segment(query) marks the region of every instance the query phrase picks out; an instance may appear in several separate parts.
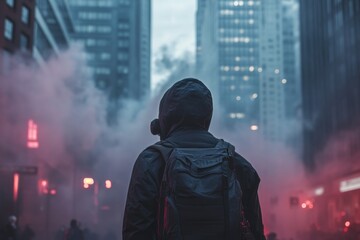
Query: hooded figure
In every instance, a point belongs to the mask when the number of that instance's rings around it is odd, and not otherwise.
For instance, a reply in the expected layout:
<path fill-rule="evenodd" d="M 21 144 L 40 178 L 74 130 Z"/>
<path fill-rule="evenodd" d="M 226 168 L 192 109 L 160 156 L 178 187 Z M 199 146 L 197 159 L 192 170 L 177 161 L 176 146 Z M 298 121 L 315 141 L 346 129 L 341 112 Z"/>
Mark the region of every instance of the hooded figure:
<path fill-rule="evenodd" d="M 210 91 L 201 81 L 191 78 L 187 78 L 176 83 L 169 89 L 165 93 L 160 102 L 158 119 L 153 120 L 150 125 L 152 134 L 160 136 L 160 141 L 156 144 L 169 143 L 174 147 L 181 148 L 214 148 L 220 140 L 208 132 L 212 116 L 213 109 L 212 98 Z M 164 156 L 158 151 L 154 147 L 150 146 L 141 153 L 137 159 L 134 166 L 129 187 L 125 209 L 123 223 L 123 240 L 132 240 L 159 239 L 157 235 L 159 203 L 161 201 L 160 196 L 160 186 L 164 172 L 165 164 Z M 235 152 L 234 167 L 241 184 L 242 196 L 242 202 L 244 210 L 244 214 L 249 223 L 252 234 L 256 240 L 265 240 L 260 207 L 257 192 L 260 181 L 258 174 L 248 161 Z M 194 233 L 193 239 L 202 240 Z"/>

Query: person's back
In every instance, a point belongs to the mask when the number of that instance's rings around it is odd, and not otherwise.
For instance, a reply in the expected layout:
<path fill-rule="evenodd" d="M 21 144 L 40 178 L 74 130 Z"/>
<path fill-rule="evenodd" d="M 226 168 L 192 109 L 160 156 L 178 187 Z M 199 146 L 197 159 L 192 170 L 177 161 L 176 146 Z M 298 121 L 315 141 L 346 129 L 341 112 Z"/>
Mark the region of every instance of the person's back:
<path fill-rule="evenodd" d="M 77 222 L 75 219 L 72 219 L 70 223 L 70 227 L 66 233 L 65 236 L 65 240 L 84 240 L 83 234 L 82 230 L 78 227 Z"/>
<path fill-rule="evenodd" d="M 178 148 L 185 149 L 195 149 L 195 152 L 203 153 L 212 149 L 219 144 L 219 140 L 208 132 L 212 114 L 212 100 L 210 91 L 199 81 L 195 79 L 186 79 L 178 82 L 166 92 L 160 103 L 159 119 L 152 121 L 152 133 L 160 135 L 161 141 L 143 151 L 136 161 L 132 175 L 124 216 L 123 235 L 123 240 L 146 239 L 193 239 L 199 240 L 226 239 L 227 233 L 224 218 L 219 216 L 219 222 L 215 215 L 216 224 L 202 220 L 198 224 L 192 221 L 188 224 L 184 220 L 179 227 L 182 236 L 164 235 L 164 212 L 169 211 L 169 207 L 164 206 L 164 197 L 160 195 L 162 190 L 161 181 L 164 186 L 164 170 L 169 157 L 169 153 Z M 252 165 L 235 152 L 233 157 L 234 171 L 240 183 L 243 194 L 242 199 L 238 204 L 243 206 L 246 219 L 250 222 L 250 229 L 256 240 L 265 239 L 264 235 L 259 202 L 257 195 L 257 188 L 260 180 Z M 194 203 L 195 198 L 191 197 L 188 206 L 185 210 L 179 206 L 175 206 L 175 212 L 179 210 L 174 219 L 201 219 L 201 216 L 192 216 L 201 208 Z M 206 213 L 216 212 L 220 216 L 216 207 L 211 206 Z M 160 149 L 157 145 L 162 145 L 168 148 L 168 154 Z M 241 239 L 240 236 L 228 236 L 228 239 Z M 219 209 L 224 209 L 223 203 L 221 205 Z M 168 178 L 177 178 L 177 176 L 171 176 Z"/>

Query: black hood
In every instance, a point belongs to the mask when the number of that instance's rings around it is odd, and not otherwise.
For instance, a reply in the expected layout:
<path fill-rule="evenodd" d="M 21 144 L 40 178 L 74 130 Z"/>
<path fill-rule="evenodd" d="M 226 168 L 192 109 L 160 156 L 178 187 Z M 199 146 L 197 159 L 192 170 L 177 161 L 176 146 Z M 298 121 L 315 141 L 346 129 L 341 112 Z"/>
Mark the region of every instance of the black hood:
<path fill-rule="evenodd" d="M 212 98 L 210 90 L 199 80 L 192 78 L 187 78 L 177 82 L 170 88 L 165 93 L 160 102 L 158 119 L 155 119 L 151 124 L 151 132 L 155 135 L 159 134 L 161 140 L 163 140 L 170 136 L 170 134 L 178 130 L 189 129 L 208 130 L 210 125 L 213 109 Z"/>

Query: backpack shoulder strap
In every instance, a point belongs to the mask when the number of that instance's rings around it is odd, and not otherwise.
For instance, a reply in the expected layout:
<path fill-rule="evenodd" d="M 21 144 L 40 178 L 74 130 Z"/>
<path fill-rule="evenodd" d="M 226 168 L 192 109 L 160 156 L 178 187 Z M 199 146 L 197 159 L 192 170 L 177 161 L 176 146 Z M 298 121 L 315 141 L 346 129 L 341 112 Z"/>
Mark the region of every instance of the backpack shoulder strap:
<path fill-rule="evenodd" d="M 170 142 L 166 141 L 160 141 L 150 146 L 149 149 L 152 149 L 160 153 L 161 157 L 165 164 L 166 164 L 167 160 L 171 154 L 174 148 L 174 147 Z"/>

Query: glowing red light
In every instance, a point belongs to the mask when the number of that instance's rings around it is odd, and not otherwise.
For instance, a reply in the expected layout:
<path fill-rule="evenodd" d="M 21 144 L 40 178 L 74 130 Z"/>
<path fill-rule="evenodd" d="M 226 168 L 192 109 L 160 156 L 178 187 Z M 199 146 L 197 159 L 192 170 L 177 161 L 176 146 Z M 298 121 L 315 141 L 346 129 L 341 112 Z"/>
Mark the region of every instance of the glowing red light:
<path fill-rule="evenodd" d="M 90 188 L 89 187 L 89 184 L 85 183 L 84 183 L 83 187 L 86 189 Z"/>
<path fill-rule="evenodd" d="M 38 127 L 33 120 L 30 119 L 28 122 L 28 138 L 27 147 L 30 148 L 39 148 L 38 135 Z"/>
<path fill-rule="evenodd" d="M 41 180 L 39 186 L 39 193 L 42 194 L 48 194 L 49 190 L 48 192 L 48 181 L 46 180 Z"/>
<path fill-rule="evenodd" d="M 57 191 L 55 189 L 51 189 L 50 192 L 51 195 L 56 195 Z"/>
<path fill-rule="evenodd" d="M 349 227 L 350 225 L 350 221 L 346 221 L 345 223 L 345 227 Z"/>
<path fill-rule="evenodd" d="M 16 202 L 18 198 L 19 184 L 19 174 L 17 173 L 15 173 L 14 176 L 13 182 L 14 180 L 13 187 L 13 198 L 15 202 Z"/>
<path fill-rule="evenodd" d="M 302 203 L 301 206 L 304 210 L 307 206 L 307 204 L 306 203 Z"/>
<path fill-rule="evenodd" d="M 47 182 L 46 180 L 42 180 L 41 182 L 41 186 L 44 187 L 46 187 L 48 183 Z"/>
<path fill-rule="evenodd" d="M 106 180 L 105 182 L 105 186 L 108 190 L 109 189 L 112 187 L 112 182 L 110 180 Z"/>

